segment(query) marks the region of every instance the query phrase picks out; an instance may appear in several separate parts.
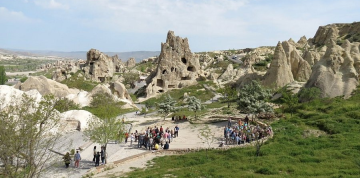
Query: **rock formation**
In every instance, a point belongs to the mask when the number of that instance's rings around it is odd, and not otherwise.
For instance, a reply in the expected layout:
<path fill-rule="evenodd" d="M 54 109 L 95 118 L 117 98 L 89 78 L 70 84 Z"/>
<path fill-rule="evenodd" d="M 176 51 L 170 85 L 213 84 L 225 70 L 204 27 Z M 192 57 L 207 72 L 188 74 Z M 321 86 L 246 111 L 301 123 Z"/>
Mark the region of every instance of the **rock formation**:
<path fill-rule="evenodd" d="M 290 62 L 287 57 L 285 52 L 280 42 L 278 42 L 278 43 L 275 50 L 274 57 L 271 63 L 271 65 L 264 77 L 263 84 L 263 85 L 276 88 L 282 87 L 291 82 L 295 80 L 291 71 L 291 67 Z"/>
<path fill-rule="evenodd" d="M 118 71 L 119 69 L 118 64 L 119 66 L 120 61 L 117 55 L 110 57 L 96 49 L 92 49 L 87 52 L 87 60 L 83 69 L 85 73 L 85 77 L 93 81 L 100 82 L 104 82 L 110 80 L 113 76 L 114 72 Z"/>
<path fill-rule="evenodd" d="M 297 44 L 297 48 L 298 47 L 302 48 L 306 46 L 308 42 L 307 43 L 307 38 L 304 36 L 303 36 L 298 40 Z"/>
<path fill-rule="evenodd" d="M 223 74 L 221 74 L 221 76 L 217 79 L 221 79 L 223 81 L 231 81 L 235 79 L 235 80 L 239 78 L 241 76 L 239 75 L 238 74 L 238 70 L 233 68 L 233 65 L 231 64 L 229 64 Z"/>
<path fill-rule="evenodd" d="M 131 68 L 135 67 L 136 63 L 135 58 L 129 58 L 129 59 L 126 63 L 126 67 Z"/>
<path fill-rule="evenodd" d="M 330 38 L 327 45 L 327 50 L 325 54 L 321 60 L 314 65 L 312 73 L 310 78 L 305 87 L 316 87 L 320 89 L 324 97 L 331 97 L 342 96 L 349 97 L 352 91 L 357 87 L 358 83 L 358 74 L 359 69 L 357 69 L 353 66 L 359 66 L 359 43 L 355 43 L 351 44 L 350 42 L 346 40 L 342 47 L 337 45 L 334 40 Z M 316 40 L 320 41 L 325 39 L 319 38 Z"/>
<path fill-rule="evenodd" d="M 116 83 L 115 81 L 113 85 L 114 87 L 114 91 L 115 89 L 114 95 L 118 96 L 118 98 L 123 99 L 129 100 L 129 101 L 133 102 L 132 99 L 127 90 L 125 87 L 125 85 L 118 81 L 116 81 Z"/>
<path fill-rule="evenodd" d="M 355 22 L 353 23 L 344 23 L 332 24 L 324 26 L 320 26 L 317 31 L 312 41 L 312 42 L 318 46 L 326 45 L 328 41 L 331 40 L 342 43 L 341 42 L 346 39 L 350 41 L 351 42 L 360 42 L 360 22 Z"/>
<path fill-rule="evenodd" d="M 300 55 L 296 49 L 297 48 L 290 43 L 286 41 L 285 41 L 283 43 L 282 41 L 282 46 L 286 54 L 286 56 L 290 64 L 292 75 L 293 73 L 294 80 L 302 82 L 304 82 L 308 80 L 310 76 L 311 72 L 311 67 Z"/>
<path fill-rule="evenodd" d="M 146 89 L 147 97 L 154 95 L 157 93 L 161 93 L 165 92 L 170 89 L 177 88 L 181 88 L 190 85 L 195 84 L 198 77 L 198 71 L 200 70 L 200 66 L 198 56 L 191 53 L 188 42 L 187 38 L 182 39 L 181 37 L 175 36 L 173 31 L 169 31 L 167 35 L 166 43 L 161 43 L 161 51 L 158 62 L 156 71 L 151 74 L 147 79 L 147 87 Z"/>
<path fill-rule="evenodd" d="M 52 80 L 47 78 L 43 76 L 30 76 L 22 85 L 21 83 L 20 89 L 23 91 L 27 91 L 36 89 L 41 95 L 46 95 L 51 94 L 57 97 L 65 97 L 70 94 L 74 94 L 79 92 L 79 90 L 77 89 L 70 89 L 65 85 Z"/>

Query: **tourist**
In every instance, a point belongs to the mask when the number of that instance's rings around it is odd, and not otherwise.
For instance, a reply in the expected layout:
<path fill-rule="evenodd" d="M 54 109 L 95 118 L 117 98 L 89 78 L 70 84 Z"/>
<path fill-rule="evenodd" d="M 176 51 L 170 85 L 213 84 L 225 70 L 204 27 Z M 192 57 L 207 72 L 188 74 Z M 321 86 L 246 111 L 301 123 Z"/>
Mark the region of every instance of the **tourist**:
<path fill-rule="evenodd" d="M 135 130 L 135 142 L 139 141 L 138 140 L 139 134 L 137 130 Z"/>
<path fill-rule="evenodd" d="M 135 138 L 135 137 L 133 133 L 131 133 L 130 140 L 130 145 L 131 147 L 133 142 Z"/>
<path fill-rule="evenodd" d="M 153 137 L 149 137 L 148 147 L 150 151 L 152 148 L 152 146 L 154 141 Z"/>
<path fill-rule="evenodd" d="M 93 153 L 94 158 L 93 156 L 93 162 L 95 162 L 96 150 L 96 146 L 94 146 Z"/>
<path fill-rule="evenodd" d="M 138 144 L 138 148 L 141 148 L 143 144 L 144 135 L 142 134 L 140 134 L 139 137 Z"/>
<path fill-rule="evenodd" d="M 156 143 L 154 147 L 154 150 L 158 150 L 159 149 L 159 145 Z"/>
<path fill-rule="evenodd" d="M 175 131 L 175 136 L 178 137 L 179 129 L 178 125 L 176 125 L 174 129 Z"/>
<path fill-rule="evenodd" d="M 169 144 L 170 143 L 166 142 L 163 148 L 164 149 L 166 150 L 169 149 Z"/>
<path fill-rule="evenodd" d="M 95 160 L 95 167 L 98 166 L 99 166 L 100 158 L 100 154 L 101 153 L 97 152 Z"/>
<path fill-rule="evenodd" d="M 125 143 L 126 145 L 129 135 L 126 131 L 125 136 Z"/>
<path fill-rule="evenodd" d="M 71 160 L 71 158 L 69 152 L 67 152 L 64 156 L 63 158 L 66 168 L 68 168 L 70 164 Z"/>
<path fill-rule="evenodd" d="M 228 120 L 228 127 L 231 127 L 231 117 L 229 117 Z"/>
<path fill-rule="evenodd" d="M 79 167 L 79 163 L 81 159 L 81 157 L 79 153 L 79 151 L 77 151 L 74 157 L 75 163 L 75 168 L 78 168 Z"/>
<path fill-rule="evenodd" d="M 172 139 L 169 129 L 167 133 L 167 137 L 169 144 L 171 141 L 171 137 Z"/>
<path fill-rule="evenodd" d="M 105 164 L 105 155 L 106 157 L 105 147 L 103 147 L 105 146 L 101 147 L 101 160 L 102 164 Z"/>
<path fill-rule="evenodd" d="M 245 122 L 248 126 L 249 119 L 248 115 L 246 115 L 245 120 Z"/>

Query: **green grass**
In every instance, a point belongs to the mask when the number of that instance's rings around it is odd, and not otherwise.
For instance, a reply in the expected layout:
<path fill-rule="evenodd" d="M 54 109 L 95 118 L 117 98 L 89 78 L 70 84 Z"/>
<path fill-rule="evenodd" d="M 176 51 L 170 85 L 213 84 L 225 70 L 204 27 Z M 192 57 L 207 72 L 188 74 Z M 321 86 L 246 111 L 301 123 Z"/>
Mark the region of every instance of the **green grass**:
<path fill-rule="evenodd" d="M 151 62 L 146 62 L 148 63 L 136 64 L 136 66 L 134 68 L 139 71 L 143 72 L 147 72 L 148 69 L 154 69 L 156 66 L 157 65 Z"/>
<path fill-rule="evenodd" d="M 66 85 L 70 88 L 75 88 L 90 92 L 93 88 L 97 86 L 100 83 L 84 80 L 84 77 L 78 77 L 78 76 L 80 73 L 84 76 L 84 73 L 82 71 L 78 71 L 68 79 L 66 79 L 60 82 Z"/>
<path fill-rule="evenodd" d="M 152 103 L 158 103 L 162 102 L 165 98 L 165 96 L 169 95 L 173 98 L 178 101 L 183 99 L 184 93 L 188 93 L 189 96 L 195 96 L 203 102 L 204 102 L 211 99 L 214 95 L 211 91 L 205 90 L 203 85 L 206 84 L 209 86 L 214 86 L 215 84 L 211 81 L 199 81 L 198 84 L 186 87 L 180 89 L 176 89 L 170 90 L 163 94 L 157 97 L 148 99 L 147 101 L 143 102 L 144 104 L 145 102 Z"/>
<path fill-rule="evenodd" d="M 208 160 L 205 151 L 180 155 L 158 157 L 153 160 L 154 163 L 146 169 L 138 169 L 126 175 L 129 177 L 162 177 L 168 173 L 177 177 L 277 177 L 360 177 L 360 106 L 359 102 L 360 98 L 360 91 L 357 90 L 354 96 L 347 100 L 344 100 L 340 98 L 316 100 L 308 103 L 299 104 L 292 118 L 289 113 L 285 113 L 286 117 L 271 124 L 275 133 L 274 137 L 264 144 L 261 148 L 261 156 L 255 157 L 255 147 L 235 148 L 226 151 L 216 150 L 210 150 Z M 304 136 L 304 132 L 315 129 L 326 132 L 320 136 Z"/>
<path fill-rule="evenodd" d="M 49 79 L 52 79 L 53 73 L 53 72 L 56 70 L 52 68 L 52 69 L 42 71 L 30 74 L 32 75 L 30 76 L 44 76 Z"/>
<path fill-rule="evenodd" d="M 0 66 L 4 66 L 6 71 L 9 72 L 18 72 L 31 71 L 35 71 L 40 65 L 54 62 L 54 60 L 36 59 L 22 59 L 16 58 L 18 59 L 6 60 L 0 60 Z"/>

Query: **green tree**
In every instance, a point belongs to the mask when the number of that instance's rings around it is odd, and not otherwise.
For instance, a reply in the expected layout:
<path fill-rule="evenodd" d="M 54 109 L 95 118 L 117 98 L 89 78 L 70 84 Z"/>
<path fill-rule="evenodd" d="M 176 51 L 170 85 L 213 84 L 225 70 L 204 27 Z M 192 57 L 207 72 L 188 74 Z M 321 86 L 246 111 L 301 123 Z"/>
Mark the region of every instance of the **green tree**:
<path fill-rule="evenodd" d="M 169 113 L 177 111 L 177 107 L 176 106 L 177 102 L 169 95 L 167 95 L 166 97 L 165 95 L 165 99 L 164 102 L 158 104 L 159 109 L 158 112 L 164 115 L 164 121 L 166 117 Z"/>
<path fill-rule="evenodd" d="M 256 116 L 261 113 L 269 112 L 273 112 L 273 108 L 267 103 L 267 100 L 272 96 L 271 94 L 271 90 L 262 88 L 262 87 L 259 82 L 253 80 L 250 84 L 246 85 L 240 89 L 239 93 L 238 104 L 238 108 L 239 110 L 248 114 L 253 114 Z"/>
<path fill-rule="evenodd" d="M 286 105 L 287 109 L 291 114 L 291 117 L 293 113 L 296 109 L 297 104 L 298 106 L 299 100 L 299 99 L 297 95 L 295 95 L 288 91 L 283 91 L 282 94 L 281 101 Z"/>
<path fill-rule="evenodd" d="M 309 102 L 313 100 L 318 99 L 321 97 L 321 91 L 320 89 L 315 87 L 310 87 L 312 88 L 304 88 L 300 91 L 298 95 L 299 95 L 299 98 L 300 102 Z"/>
<path fill-rule="evenodd" d="M 118 117 L 120 108 L 109 94 L 101 93 L 97 93 L 99 94 L 94 95 L 91 102 L 91 106 L 96 107 L 96 112 L 93 114 L 97 117 L 92 118 L 88 123 L 88 129 L 83 132 L 91 141 L 104 145 L 106 151 L 108 141 L 117 141 L 121 142 L 123 140 L 124 136 L 125 129 L 124 125 Z M 102 98 L 101 104 L 97 103 Z M 107 158 L 105 156 L 105 162 L 107 162 Z"/>
<path fill-rule="evenodd" d="M 55 109 L 59 111 L 59 112 L 63 112 L 71 110 L 76 110 L 80 109 L 80 106 L 73 101 L 68 99 L 69 98 L 60 98 L 62 99 L 58 99 L 57 104 L 55 107 Z"/>
<path fill-rule="evenodd" d="M 4 85 L 7 81 L 7 79 L 5 70 L 4 66 L 0 66 L 0 85 Z"/>
<path fill-rule="evenodd" d="M 197 111 L 200 111 L 202 108 L 201 100 L 197 98 L 194 96 L 190 96 L 190 98 L 189 96 L 187 100 L 188 104 L 188 108 L 190 111 L 194 111 L 195 115 L 195 119 L 197 119 Z"/>
<path fill-rule="evenodd" d="M 221 88 L 217 91 L 223 95 L 223 100 L 228 103 L 228 108 L 230 108 L 230 104 L 235 98 L 236 100 L 237 94 L 237 93 L 236 89 L 231 87 L 232 86 L 226 85 L 228 86 L 223 87 L 225 88 Z"/>
<path fill-rule="evenodd" d="M 131 88 L 134 88 L 135 87 L 135 83 L 138 79 L 139 81 L 140 76 L 139 73 L 133 72 L 125 72 L 127 73 L 123 73 L 123 77 L 124 79 L 123 83 L 126 85 L 130 85 Z"/>
<path fill-rule="evenodd" d="M 0 152 L 1 150 L 0 160 L 4 165 L 4 169 L 0 170 L 2 176 L 9 177 L 39 177 L 46 166 L 50 163 L 51 159 L 54 155 L 50 150 L 56 150 L 63 146 L 56 144 L 60 137 L 57 129 L 60 127 L 59 116 L 55 108 L 57 101 L 53 96 L 44 96 L 39 103 L 35 98 L 24 94 L 21 100 L 16 100 L 10 105 L 5 106 L 1 104 L 0 119 Z"/>

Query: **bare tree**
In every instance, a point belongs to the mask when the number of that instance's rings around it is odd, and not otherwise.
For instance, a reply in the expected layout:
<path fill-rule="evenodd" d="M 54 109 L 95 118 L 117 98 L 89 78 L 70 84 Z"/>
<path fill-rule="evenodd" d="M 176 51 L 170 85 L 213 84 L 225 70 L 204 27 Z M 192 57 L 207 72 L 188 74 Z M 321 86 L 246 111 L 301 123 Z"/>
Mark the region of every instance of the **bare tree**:
<path fill-rule="evenodd" d="M 213 131 L 212 132 L 208 125 L 207 125 L 205 126 L 201 129 L 200 128 L 200 132 L 198 136 L 202 141 L 204 143 L 207 145 L 206 154 L 207 159 L 208 157 L 208 151 L 211 147 L 212 144 L 216 141 L 215 134 Z"/>

